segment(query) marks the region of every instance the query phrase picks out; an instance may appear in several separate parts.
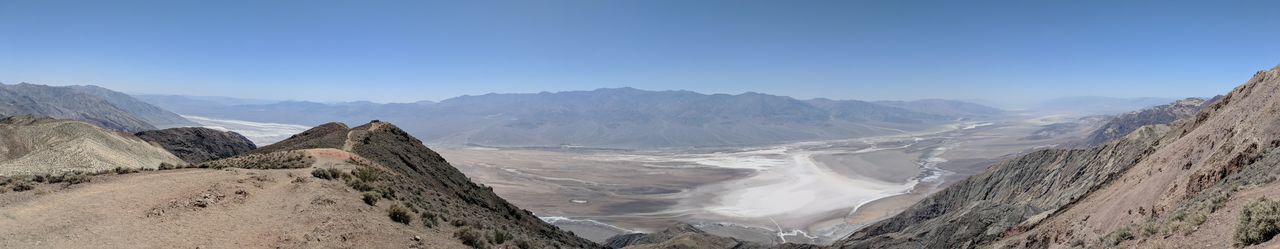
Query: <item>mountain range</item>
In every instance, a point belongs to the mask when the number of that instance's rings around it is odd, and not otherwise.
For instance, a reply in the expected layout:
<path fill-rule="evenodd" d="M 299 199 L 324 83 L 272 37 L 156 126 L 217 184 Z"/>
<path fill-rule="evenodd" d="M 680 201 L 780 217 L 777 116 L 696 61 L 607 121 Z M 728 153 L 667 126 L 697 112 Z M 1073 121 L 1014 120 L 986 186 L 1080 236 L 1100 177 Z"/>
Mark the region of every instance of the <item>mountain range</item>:
<path fill-rule="evenodd" d="M 0 84 L 0 116 L 30 115 L 63 119 L 72 119 L 87 122 L 100 127 L 131 133 L 162 128 L 185 126 L 195 126 L 196 124 L 173 113 L 138 100 L 125 94 L 94 86 L 70 86 L 60 87 L 23 83 L 12 85 Z"/>
<path fill-rule="evenodd" d="M 955 120 L 990 118 L 1006 114 L 998 109 L 958 101 L 936 100 L 901 102 L 875 102 L 819 99 L 804 101 L 787 97 L 756 93 L 730 94 L 703 94 L 687 91 L 649 91 L 630 88 L 611 88 L 590 91 L 548 92 L 529 94 L 490 94 L 458 97 L 435 102 L 377 104 L 369 102 L 324 103 L 291 101 L 266 104 L 240 104 L 192 99 L 184 101 L 181 96 L 138 95 L 140 99 L 183 114 L 260 122 L 318 124 L 335 120 L 347 122 L 376 119 L 405 124 L 404 129 L 432 143 L 495 146 L 576 146 L 622 148 L 684 147 L 750 145 L 811 139 L 844 138 L 895 133 L 905 130 L 916 130 Z"/>

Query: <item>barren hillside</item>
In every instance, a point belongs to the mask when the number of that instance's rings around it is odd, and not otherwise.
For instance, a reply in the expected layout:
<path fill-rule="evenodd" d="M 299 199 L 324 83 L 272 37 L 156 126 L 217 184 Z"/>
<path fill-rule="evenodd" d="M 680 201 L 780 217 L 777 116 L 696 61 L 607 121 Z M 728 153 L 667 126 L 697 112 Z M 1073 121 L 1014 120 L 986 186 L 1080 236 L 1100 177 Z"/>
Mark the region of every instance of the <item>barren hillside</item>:
<path fill-rule="evenodd" d="M 163 149 L 127 134 L 117 133 L 78 121 L 60 120 L 27 116 L 16 116 L 0 119 L 0 175 L 51 173 L 71 171 L 96 171 L 113 169 L 118 167 L 131 168 L 155 168 L 162 163 L 179 164 L 184 162 Z"/>
<path fill-rule="evenodd" d="M 1208 248 L 1247 246 L 1268 241 L 1279 232 L 1277 220 L 1266 218 L 1279 215 L 1263 197 L 1280 198 L 1280 186 L 1273 181 L 1280 176 L 1280 161 L 1275 150 L 1280 144 L 1280 68 L 1259 72 L 1246 83 L 1192 117 L 1168 126 L 1147 126 L 1122 139 L 1086 150 L 1047 150 L 1031 153 L 993 166 L 987 171 L 937 193 L 899 215 L 866 228 L 836 246 L 848 248 L 905 248 L 932 247 L 969 248 L 993 245 L 1018 248 L 1107 247 L 1111 246 L 1140 247 L 1190 246 Z"/>
<path fill-rule="evenodd" d="M 0 239 L 0 248 L 81 248 L 90 247 L 193 248 L 491 248 L 595 248 L 599 246 L 541 221 L 535 216 L 506 202 L 486 187 L 476 185 L 416 139 L 392 125 L 376 121 L 353 129 L 338 123 L 318 127 L 280 143 L 244 155 L 187 166 L 196 168 L 107 174 L 80 181 L 42 181 L 27 177 L 0 179 Z"/>

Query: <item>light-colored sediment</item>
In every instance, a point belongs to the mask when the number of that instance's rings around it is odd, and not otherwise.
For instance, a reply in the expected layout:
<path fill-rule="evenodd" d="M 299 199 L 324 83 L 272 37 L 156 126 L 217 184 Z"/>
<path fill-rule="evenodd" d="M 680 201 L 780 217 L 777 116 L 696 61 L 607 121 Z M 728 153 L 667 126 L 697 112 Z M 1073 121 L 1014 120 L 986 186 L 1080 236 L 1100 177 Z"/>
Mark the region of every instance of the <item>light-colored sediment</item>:
<path fill-rule="evenodd" d="M 613 226 L 641 232 L 653 232 L 678 221 L 695 224 L 714 234 L 727 235 L 758 242 L 782 242 L 823 243 L 852 232 L 860 226 L 893 215 L 950 181 L 979 170 L 998 157 L 1060 141 L 1053 139 L 1030 141 L 1020 139 L 1040 128 L 1035 122 L 972 123 L 950 125 L 922 133 L 835 141 L 812 141 L 775 146 L 706 152 L 658 152 L 465 148 L 437 149 L 472 179 L 490 186 L 503 197 L 540 215 L 567 217 L 574 220 L 605 223 L 578 222 L 558 224 L 564 228 L 598 237 L 618 232 Z M 918 184 L 923 178 L 929 184 Z"/>

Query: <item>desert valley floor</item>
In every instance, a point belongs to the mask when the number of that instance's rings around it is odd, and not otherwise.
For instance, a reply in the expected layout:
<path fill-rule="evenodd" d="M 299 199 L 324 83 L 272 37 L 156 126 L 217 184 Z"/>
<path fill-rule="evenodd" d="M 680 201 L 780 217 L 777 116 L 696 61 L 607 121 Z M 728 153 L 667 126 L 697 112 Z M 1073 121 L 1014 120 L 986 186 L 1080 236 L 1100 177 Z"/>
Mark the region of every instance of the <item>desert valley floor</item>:
<path fill-rule="evenodd" d="M 553 223 L 597 242 L 619 233 L 656 231 L 676 221 L 695 224 L 711 233 L 765 243 L 794 242 L 826 244 L 872 222 L 888 217 L 943 186 L 981 171 L 993 161 L 1029 149 L 1055 145 L 1079 136 L 1088 129 L 1078 129 L 1050 137 L 1030 138 L 1047 124 L 1076 120 L 1063 116 L 1024 116 L 1020 118 L 989 122 L 963 122 L 908 134 L 842 140 L 814 141 L 745 148 L 711 148 L 675 151 L 647 151 L 558 148 L 524 149 L 432 146 L 474 181 L 493 187 L 499 195 Z"/>

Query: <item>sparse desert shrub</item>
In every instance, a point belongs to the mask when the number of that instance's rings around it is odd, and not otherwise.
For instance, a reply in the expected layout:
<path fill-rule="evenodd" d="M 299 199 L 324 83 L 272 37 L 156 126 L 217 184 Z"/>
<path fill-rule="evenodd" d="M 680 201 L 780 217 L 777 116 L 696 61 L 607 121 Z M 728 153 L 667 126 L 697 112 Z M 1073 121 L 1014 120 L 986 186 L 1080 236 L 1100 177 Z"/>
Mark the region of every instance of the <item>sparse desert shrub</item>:
<path fill-rule="evenodd" d="M 375 189 L 374 187 L 361 180 L 357 179 L 353 179 L 349 181 L 348 180 L 348 185 L 354 189 L 362 192 L 371 191 Z"/>
<path fill-rule="evenodd" d="M 458 219 L 453 219 L 449 221 L 451 226 L 457 227 L 461 227 L 466 226 L 469 224 L 467 222 L 460 218 L 456 218 Z"/>
<path fill-rule="evenodd" d="M 87 183 L 91 181 L 91 176 L 86 174 L 76 173 L 70 173 L 59 176 L 62 178 L 61 181 L 71 184 L 78 184 Z"/>
<path fill-rule="evenodd" d="M 464 245 L 470 246 L 474 248 L 486 248 L 488 243 L 481 232 L 471 228 L 467 227 L 457 231 L 454 233 L 454 237 L 458 238 Z"/>
<path fill-rule="evenodd" d="M 429 228 L 433 228 L 439 225 L 439 222 L 438 215 L 430 211 L 424 211 L 421 215 L 421 219 L 425 226 Z"/>
<path fill-rule="evenodd" d="M 1161 227 L 1154 223 L 1147 223 L 1140 226 L 1140 235 L 1143 237 L 1150 237 L 1159 234 L 1161 229 L 1159 228 Z"/>
<path fill-rule="evenodd" d="M 1209 200 L 1210 202 L 1210 213 L 1215 212 L 1225 206 L 1226 202 L 1230 199 L 1231 193 L 1224 191 L 1215 191 Z"/>
<path fill-rule="evenodd" d="M 159 164 L 158 169 L 161 170 L 167 170 L 176 169 L 177 167 L 176 165 L 165 162 L 163 162 Z"/>
<path fill-rule="evenodd" d="M 117 167 L 112 171 L 116 174 L 121 174 L 138 173 L 139 171 L 138 169 L 134 168 Z"/>
<path fill-rule="evenodd" d="M 1280 201 L 1275 201 L 1264 198 L 1261 198 L 1253 202 L 1247 204 L 1241 212 L 1233 237 L 1237 246 L 1246 246 L 1258 244 L 1269 240 L 1277 234 L 1280 234 Z"/>
<path fill-rule="evenodd" d="M 1075 248 L 1084 248 L 1085 246 L 1085 241 L 1082 239 L 1075 239 L 1070 242 L 1069 246 Z"/>
<path fill-rule="evenodd" d="M 9 188 L 15 192 L 21 192 L 31 190 L 35 187 L 33 183 L 28 181 L 17 181 L 10 184 L 12 186 Z"/>
<path fill-rule="evenodd" d="M 48 176 L 43 174 L 35 174 L 37 175 L 33 175 L 30 177 L 30 181 L 38 183 L 44 183 L 48 181 Z"/>
<path fill-rule="evenodd" d="M 512 238 L 511 234 L 504 230 L 499 229 L 491 231 L 490 239 L 495 245 L 499 245 L 504 243 Z"/>
<path fill-rule="evenodd" d="M 1175 221 L 1170 223 L 1166 235 L 1179 234 L 1184 236 L 1188 236 L 1198 229 L 1187 221 Z"/>
<path fill-rule="evenodd" d="M 1134 239 L 1131 226 L 1126 226 L 1112 232 L 1100 239 L 1102 243 L 1108 246 L 1115 246 L 1125 241 Z"/>
<path fill-rule="evenodd" d="M 374 207 L 380 198 L 380 195 L 370 192 L 364 192 L 362 198 L 363 201 L 367 204 Z"/>
<path fill-rule="evenodd" d="M 388 208 L 388 216 L 394 221 L 405 224 L 410 224 L 412 221 L 412 216 L 410 216 L 409 211 L 405 208 L 399 204 L 395 204 Z"/>
<path fill-rule="evenodd" d="M 328 180 L 339 179 L 345 173 L 340 170 L 334 168 L 320 169 L 319 168 L 312 171 L 312 175 L 317 178 Z"/>
<path fill-rule="evenodd" d="M 368 182 L 378 181 L 382 175 L 382 171 L 376 168 L 372 167 L 361 167 L 352 171 L 351 174 L 357 178 L 363 181 Z"/>
<path fill-rule="evenodd" d="M 1188 218 L 1188 223 L 1189 221 L 1191 225 L 1198 226 L 1206 222 L 1207 220 L 1207 215 L 1202 213 L 1195 213 Z"/>
<path fill-rule="evenodd" d="M 527 240 L 521 239 L 516 242 L 516 246 L 521 249 L 532 249 L 533 247 L 529 241 Z"/>

